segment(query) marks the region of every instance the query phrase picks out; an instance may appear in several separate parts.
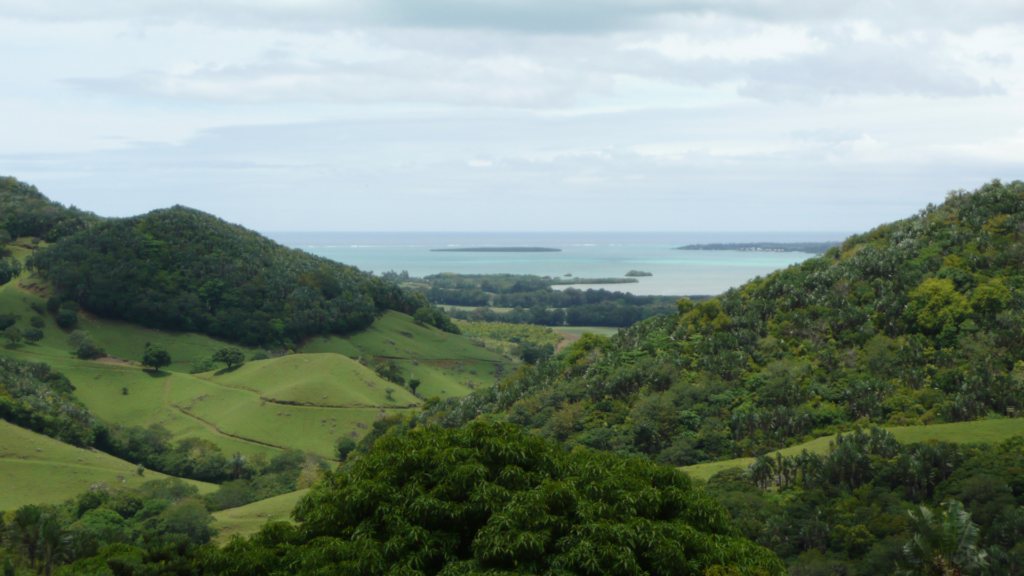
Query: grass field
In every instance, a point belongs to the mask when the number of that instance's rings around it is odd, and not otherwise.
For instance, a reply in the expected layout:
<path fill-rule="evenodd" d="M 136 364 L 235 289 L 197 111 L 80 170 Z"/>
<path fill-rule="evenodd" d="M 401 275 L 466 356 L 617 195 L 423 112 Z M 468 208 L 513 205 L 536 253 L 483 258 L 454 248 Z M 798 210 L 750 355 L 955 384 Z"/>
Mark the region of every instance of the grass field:
<path fill-rule="evenodd" d="M 402 387 L 382 379 L 372 370 L 345 356 L 338 354 L 320 353 L 316 354 L 299 354 L 248 363 L 232 371 L 221 370 L 197 375 L 198 377 L 220 385 L 242 388 L 253 391 L 266 398 L 303 404 L 354 407 L 405 407 L 419 404 L 420 400 Z M 388 388 L 392 389 L 392 399 L 388 400 L 386 392 Z"/>
<path fill-rule="evenodd" d="M 124 486 L 135 488 L 147 480 L 162 479 L 167 476 L 148 470 L 142 478 L 136 474 L 136 466 L 107 454 L 75 447 L 0 420 L 0 510 L 12 510 L 26 504 L 58 503 L 88 490 L 91 485 L 104 482 L 112 489 Z M 188 480 L 188 483 L 198 486 L 201 493 L 213 492 L 217 485 Z"/>
<path fill-rule="evenodd" d="M 198 375 L 186 374 L 190 360 L 207 356 L 227 344 L 201 335 L 168 333 L 82 314 L 78 328 L 86 330 L 110 354 L 124 360 L 140 360 L 145 341 L 164 343 L 176 364 L 160 372 L 143 371 L 137 364 L 79 360 L 71 355 L 66 331 L 57 327 L 50 313 L 38 314 L 31 307 L 31 303 L 45 304 L 46 286 L 26 275 L 0 288 L 0 312 L 21 315 L 18 325 L 26 329 L 32 316 L 41 316 L 46 324 L 42 342 L 0 348 L 0 354 L 47 363 L 66 375 L 76 387 L 75 395 L 97 416 L 107 422 L 130 426 L 164 425 L 176 438 L 197 437 L 215 442 L 226 453 L 277 455 L 282 448 L 295 448 L 332 458 L 337 437 L 361 438 L 378 418 L 389 412 L 418 406 L 429 396 L 458 397 L 494 382 L 504 357 L 473 344 L 470 338 L 416 325 L 409 316 L 392 311 L 384 315 L 370 329 L 349 336 L 312 339 L 298 354 L 248 363 L 232 371 L 221 370 Z M 415 376 L 422 381 L 418 398 L 401 386 L 385 381 L 351 358 L 363 356 L 397 360 L 406 380 Z M 392 388 L 392 400 L 387 399 L 386 389 Z"/>
<path fill-rule="evenodd" d="M 1010 419 L 984 420 L 979 421 L 923 426 L 887 428 L 901 443 L 914 443 L 932 440 L 969 444 L 974 443 L 997 443 L 1017 435 L 1024 435 L 1024 418 Z M 754 458 L 742 458 L 725 461 L 706 463 L 680 468 L 694 478 L 705 481 L 716 473 L 731 468 L 745 469 L 754 462 Z M 810 453 L 826 454 L 829 450 L 829 443 L 835 436 L 827 436 L 777 451 L 784 456 L 796 456 L 806 449 Z"/>
<path fill-rule="evenodd" d="M 247 536 L 257 531 L 262 525 L 271 520 L 275 521 L 282 520 L 291 522 L 290 512 L 304 495 L 308 493 L 310 489 L 305 489 L 274 497 L 236 508 L 221 511 L 213 514 L 215 521 L 214 526 L 219 532 L 215 541 L 221 544 L 225 542 L 233 535 Z"/>
<path fill-rule="evenodd" d="M 389 311 L 369 328 L 360 332 L 345 336 L 331 336 L 324 338 L 313 338 L 302 347 L 302 351 L 307 353 L 330 352 L 339 353 L 350 357 L 369 356 L 400 359 L 501 362 L 505 361 L 500 355 L 474 344 L 470 338 L 447 333 L 432 327 L 419 326 L 413 322 L 410 316 L 393 311 Z"/>

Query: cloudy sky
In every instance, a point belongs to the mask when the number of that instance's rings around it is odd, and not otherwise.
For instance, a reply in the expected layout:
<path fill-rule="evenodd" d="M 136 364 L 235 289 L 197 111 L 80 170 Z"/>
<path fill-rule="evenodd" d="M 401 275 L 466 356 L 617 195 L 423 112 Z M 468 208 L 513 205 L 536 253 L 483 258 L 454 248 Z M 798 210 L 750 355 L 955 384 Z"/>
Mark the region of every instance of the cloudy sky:
<path fill-rule="evenodd" d="M 1024 179 L 1024 4 L 1018 0 L 928 1 L 715 0 L 0 0 L 0 172 L 35 184 L 53 199 L 110 216 L 125 216 L 179 203 L 192 206 L 259 230 L 788 231 L 858 231 L 911 214 L 954 189 L 972 189 L 993 178 Z"/>

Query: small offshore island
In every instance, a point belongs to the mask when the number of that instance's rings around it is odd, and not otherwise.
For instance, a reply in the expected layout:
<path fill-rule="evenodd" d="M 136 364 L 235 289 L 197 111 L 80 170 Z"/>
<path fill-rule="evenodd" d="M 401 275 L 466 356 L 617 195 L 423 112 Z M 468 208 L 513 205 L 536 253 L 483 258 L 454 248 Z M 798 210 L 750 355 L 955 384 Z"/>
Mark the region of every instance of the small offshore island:
<path fill-rule="evenodd" d="M 653 273 L 644 271 L 635 270 L 631 270 L 624 275 L 627 277 L 649 277 L 653 276 Z"/>
<path fill-rule="evenodd" d="M 455 248 L 431 249 L 430 252 L 561 252 L 561 249 L 540 247 L 469 247 L 467 248 Z"/>
<path fill-rule="evenodd" d="M 839 246 L 841 242 L 799 242 L 789 243 L 756 242 L 752 243 L 727 243 L 695 244 L 678 247 L 673 250 L 702 250 L 735 251 L 774 252 L 800 252 L 812 254 L 823 254 L 833 247 Z"/>

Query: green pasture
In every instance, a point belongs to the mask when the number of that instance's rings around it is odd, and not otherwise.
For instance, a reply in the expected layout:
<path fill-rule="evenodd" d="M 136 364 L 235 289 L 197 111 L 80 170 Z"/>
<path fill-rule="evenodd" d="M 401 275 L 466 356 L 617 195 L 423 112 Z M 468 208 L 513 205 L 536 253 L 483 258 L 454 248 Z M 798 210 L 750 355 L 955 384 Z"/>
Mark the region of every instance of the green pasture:
<path fill-rule="evenodd" d="M 79 314 L 79 322 L 76 329 L 88 331 L 94 341 L 110 355 L 120 359 L 137 363 L 141 361 L 146 342 L 164 344 L 175 363 L 164 370 L 187 373 L 192 360 L 210 356 L 218 349 L 229 344 L 200 334 L 169 332 L 147 328 L 121 321 L 101 319 L 84 312 Z M 36 281 L 23 273 L 22 277 L 0 287 L 0 314 L 13 313 L 21 317 L 16 326 L 24 330 L 30 326 L 29 322 L 33 316 L 40 316 L 45 323 L 43 340 L 33 344 L 25 343 L 17 345 L 15 349 L 29 355 L 44 357 L 70 357 L 73 351 L 66 340 L 72 331 L 63 329 L 57 326 L 53 315 L 45 312 L 41 316 L 30 307 L 33 302 L 45 306 L 46 299 L 38 294 L 45 295 L 49 292 Z"/>
<path fill-rule="evenodd" d="M 423 361 L 399 360 L 397 362 L 405 379 L 416 378 L 420 380 L 421 384 L 417 391 L 420 397 L 427 398 L 438 396 L 442 398 L 460 397 L 494 384 L 498 372 L 497 365 L 489 362 L 471 361 Z M 505 364 L 507 375 L 510 364 Z"/>
<path fill-rule="evenodd" d="M 339 354 L 320 353 L 316 354 L 298 354 L 247 363 L 233 370 L 220 370 L 197 375 L 201 378 L 220 385 L 247 389 L 267 398 L 304 404 L 353 407 L 405 407 L 419 403 L 418 399 L 405 389 L 381 378 L 372 370 L 345 356 Z M 392 399 L 387 398 L 386 391 L 393 388 Z"/>
<path fill-rule="evenodd" d="M 997 443 L 1018 435 L 1024 435 L 1024 417 L 1013 419 L 999 419 L 921 426 L 887 428 L 899 441 L 908 444 L 933 440 L 967 444 L 984 443 Z M 725 461 L 706 463 L 679 468 L 694 478 L 705 481 L 716 473 L 731 468 L 745 469 L 754 462 L 754 458 L 741 458 Z M 826 454 L 829 450 L 829 444 L 836 436 L 827 436 L 779 450 L 783 456 L 796 456 L 806 449 L 810 453 Z"/>
<path fill-rule="evenodd" d="M 346 336 L 333 336 L 310 339 L 302 348 L 303 353 L 333 352 L 352 357 L 367 356 L 422 360 L 474 360 L 500 363 L 504 359 L 498 354 L 476 345 L 466 336 L 450 334 L 435 328 L 415 324 L 410 316 L 389 310 L 368 329 Z"/>
<path fill-rule="evenodd" d="M 232 535 L 247 536 L 259 530 L 266 522 L 283 520 L 291 522 L 290 513 L 300 499 L 308 493 L 310 489 L 304 489 L 263 500 L 243 506 L 214 513 L 215 522 L 214 526 L 219 532 L 216 538 L 216 543 L 225 543 Z"/>
<path fill-rule="evenodd" d="M 137 475 L 135 465 L 101 452 L 75 447 L 0 420 L 0 510 L 11 510 L 27 504 L 58 503 L 75 496 L 102 482 L 112 489 L 123 487 L 137 488 L 143 481 L 168 478 L 158 472 L 146 471 L 142 477 Z M 217 490 L 216 485 L 190 480 L 185 481 L 199 487 L 201 494 Z"/>

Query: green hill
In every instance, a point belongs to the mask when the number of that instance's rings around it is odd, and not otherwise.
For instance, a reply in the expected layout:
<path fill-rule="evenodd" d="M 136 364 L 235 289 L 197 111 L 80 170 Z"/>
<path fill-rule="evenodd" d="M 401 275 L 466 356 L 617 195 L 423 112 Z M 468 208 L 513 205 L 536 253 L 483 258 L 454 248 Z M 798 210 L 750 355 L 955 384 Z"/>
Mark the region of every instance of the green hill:
<path fill-rule="evenodd" d="M 62 299 L 74 301 L 85 310 L 102 316 L 160 329 L 202 333 L 249 345 L 292 347 L 312 335 L 353 332 L 370 326 L 378 313 L 391 309 L 411 313 L 428 304 L 424 296 L 403 290 L 394 283 L 364 273 L 355 268 L 282 246 L 255 232 L 192 209 L 178 206 L 134 217 L 102 220 L 31 255 L 26 264 L 48 282 Z"/>
<path fill-rule="evenodd" d="M 952 192 L 941 206 L 930 205 L 914 216 L 850 238 L 821 256 L 747 283 L 706 302 L 679 301 L 677 314 L 642 321 L 609 339 L 587 334 L 550 362 L 519 372 L 510 382 L 434 408 L 421 420 L 455 426 L 487 413 L 531 427 L 538 434 L 600 450 L 640 454 L 677 466 L 767 453 L 792 444 L 869 424 L 896 426 L 970 421 L 1024 408 L 1024 242 L 1024 182 L 993 182 L 972 193 Z"/>
<path fill-rule="evenodd" d="M 220 385 L 251 390 L 272 403 L 358 408 L 403 407 L 418 405 L 420 401 L 405 389 L 381 378 L 372 370 L 347 357 L 337 354 L 322 353 L 294 355 L 248 363 L 234 370 L 205 373 L 198 376 Z M 387 398 L 386 391 L 389 387 L 393 391 L 391 400 Z"/>
<path fill-rule="evenodd" d="M 73 206 L 69 208 L 48 199 L 34 187 L 11 177 L 0 177 L 0 229 L 6 230 L 12 238 L 25 237 L 36 237 L 52 241 L 86 228 L 96 223 L 100 220 L 96 215 L 79 210 Z"/>
<path fill-rule="evenodd" d="M 147 471 L 144 476 L 137 476 L 135 465 L 98 451 L 75 447 L 0 420 L 0 483 L 4 487 L 0 492 L 0 510 L 12 510 L 26 504 L 58 503 L 86 491 L 93 485 L 104 483 L 113 490 L 123 486 L 135 488 L 143 482 L 167 477 L 157 472 Z M 201 493 L 214 492 L 216 485 L 189 480 L 190 484 L 198 485 Z"/>

